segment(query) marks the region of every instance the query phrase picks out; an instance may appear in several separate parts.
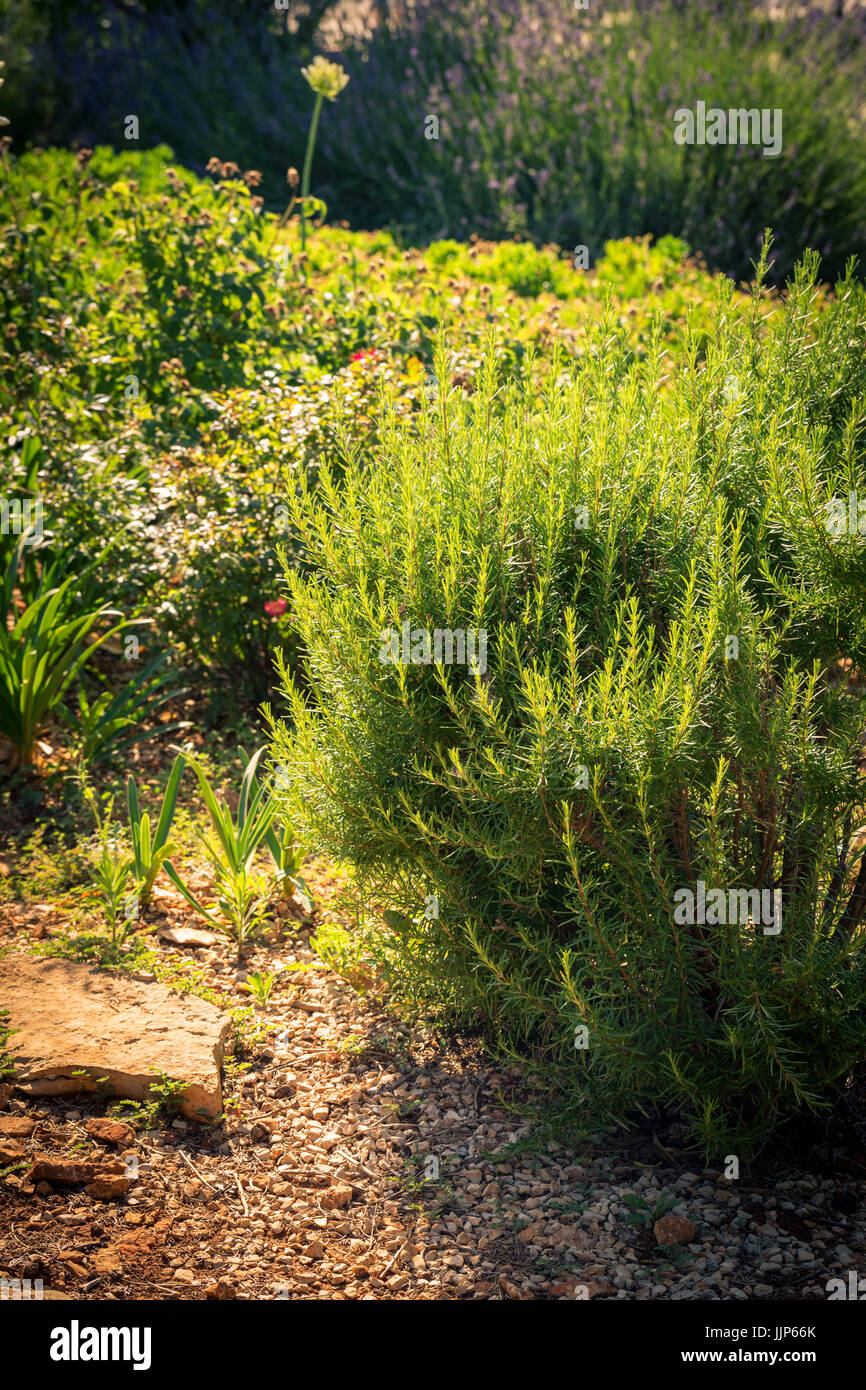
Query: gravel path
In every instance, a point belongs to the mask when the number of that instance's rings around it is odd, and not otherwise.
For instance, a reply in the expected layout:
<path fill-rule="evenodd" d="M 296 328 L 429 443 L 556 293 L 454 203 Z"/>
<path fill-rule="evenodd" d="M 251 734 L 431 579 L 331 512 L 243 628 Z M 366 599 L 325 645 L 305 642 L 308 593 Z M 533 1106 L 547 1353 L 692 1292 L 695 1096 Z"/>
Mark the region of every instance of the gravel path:
<path fill-rule="evenodd" d="M 518 1077 L 492 1065 L 475 1042 L 446 1047 L 424 1032 L 412 1034 L 373 999 L 361 997 L 325 968 L 309 948 L 309 932 L 290 920 L 272 942 L 255 949 L 240 972 L 226 943 L 192 951 L 161 945 L 161 953 L 181 971 L 199 970 L 231 1007 L 249 1002 L 239 988 L 246 971 L 303 963 L 261 1017 L 268 1027 L 228 1068 L 225 1123 L 209 1131 L 181 1119 L 126 1137 L 125 1154 L 138 1160 L 138 1175 L 126 1197 L 102 1201 L 74 1188 L 25 1182 L 26 1162 L 3 1162 L 15 1149 L 80 1158 L 108 1150 L 84 1125 L 108 1109 L 99 1097 L 11 1098 L 0 1115 L 0 1278 L 42 1278 L 44 1286 L 79 1299 L 402 1299 L 827 1299 L 827 1280 L 866 1273 L 865 1154 L 851 1142 L 786 1160 L 784 1148 L 775 1149 L 773 1173 L 730 1180 L 681 1148 L 677 1125 L 568 1149 L 551 1142 L 539 1147 L 508 1105 L 527 1098 Z M 49 931 L 44 911 L 4 909 L 5 944 Z M 660 1244 L 652 1223 L 662 1196 L 678 1201 L 660 1232 L 678 1243 Z M 162 894 L 164 925 L 192 924 L 180 903 Z"/>

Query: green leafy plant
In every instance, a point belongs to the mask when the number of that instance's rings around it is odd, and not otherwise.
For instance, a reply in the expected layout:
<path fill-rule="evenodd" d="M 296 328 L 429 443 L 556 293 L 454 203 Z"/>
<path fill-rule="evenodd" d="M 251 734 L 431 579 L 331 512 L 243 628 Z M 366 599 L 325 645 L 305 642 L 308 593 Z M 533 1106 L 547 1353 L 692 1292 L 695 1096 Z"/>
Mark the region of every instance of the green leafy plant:
<path fill-rule="evenodd" d="M 117 691 L 104 690 L 91 701 L 83 685 L 78 688 L 78 713 L 65 709 L 61 713 L 78 734 L 80 757 L 88 763 L 116 755 L 144 737 L 143 719 L 151 717 L 169 701 L 186 692 L 182 688 L 164 689 L 173 679 L 172 672 L 162 669 L 168 661 L 168 653 L 159 653 Z M 160 727 L 161 737 L 188 727 L 188 721 L 177 720 Z"/>
<path fill-rule="evenodd" d="M 0 1081 L 9 1076 L 14 1075 L 14 1065 L 12 1055 L 9 1049 L 9 1042 L 14 1033 L 21 1030 L 12 1029 L 9 1025 L 10 1015 L 8 1010 L 0 1007 Z"/>
<path fill-rule="evenodd" d="M 546 373 L 554 340 L 575 357 L 586 351 L 588 327 L 603 315 L 608 294 L 634 352 L 643 354 L 658 312 L 666 345 L 680 345 L 686 313 L 704 327 L 713 311 L 714 279 L 671 240 L 610 243 L 594 274 L 580 271 L 554 247 L 537 250 L 526 243 L 433 242 L 423 254 L 403 248 L 398 235 L 322 225 L 300 259 L 300 229 L 254 207 L 249 191 L 220 160 L 217 185 L 174 166 L 169 149 L 119 153 L 102 147 L 86 162 L 67 149 L 5 155 L 0 200 L 0 317 L 17 336 L 0 336 L 0 494 L 23 505 L 43 500 L 46 543 L 25 549 L 18 584 L 23 603 L 33 600 L 46 559 L 58 561 L 52 585 L 75 573 L 82 579 L 81 612 L 109 593 L 113 607 L 152 615 L 154 650 L 172 650 L 191 677 L 207 686 L 209 718 L 274 698 L 274 649 L 302 670 L 304 656 L 281 600 L 278 543 L 303 564 L 303 548 L 283 509 L 278 478 L 305 472 L 315 481 L 319 459 L 351 447 L 370 459 L 382 422 L 379 387 L 393 382 L 400 411 L 412 417 L 429 368 L 437 323 L 449 326 L 457 376 L 468 388 L 478 368 L 491 315 L 497 324 L 505 373 L 518 373 L 527 345 L 539 347 L 536 375 Z M 103 752 L 110 755 L 141 729 L 146 709 L 109 709 L 117 680 L 103 659 L 89 664 L 64 702 L 71 724 L 95 724 L 95 738 L 116 719 L 133 712 L 137 723 L 119 731 Z M 85 564 L 102 549 L 109 515 L 113 543 L 88 579 Z M 259 288 L 244 305 L 236 291 L 252 284 Z M 138 234 L 153 246 L 154 261 L 144 258 Z M 736 295 L 731 311 L 741 312 L 747 297 Z M 21 347 L 35 335 L 39 355 Z M 320 125 L 316 161 L 327 132 Z M 52 447 L 38 449 L 36 430 Z"/>
<path fill-rule="evenodd" d="M 155 1079 L 150 1083 L 146 1099 L 142 1101 L 126 1098 L 117 1101 L 111 1108 L 112 1116 L 139 1129 L 152 1129 L 161 1124 L 170 1124 L 179 1114 L 188 1087 L 186 1083 L 170 1078 L 165 1072 L 154 1069 Z"/>
<path fill-rule="evenodd" d="M 119 828 L 111 822 L 111 802 L 107 814 L 100 825 L 97 834 L 97 847 L 92 866 L 92 877 L 99 894 L 113 947 L 121 947 L 134 927 L 138 914 L 138 884 L 130 890 L 130 877 L 136 860 L 121 843 Z"/>
<path fill-rule="evenodd" d="M 290 898 L 295 889 L 299 889 L 303 894 L 312 912 L 314 905 L 313 897 L 304 879 L 299 873 L 307 853 L 297 839 L 291 822 L 286 816 L 278 816 L 270 825 L 265 835 L 265 843 L 276 871 L 283 898 Z"/>
<path fill-rule="evenodd" d="M 172 171 L 169 189 L 163 196 L 141 201 L 130 187 L 126 209 L 134 219 L 137 251 L 144 277 L 148 304 L 155 321 L 156 332 L 145 350 L 154 369 L 152 390 L 156 393 L 205 385 L 213 387 L 244 384 L 247 366 L 244 346 L 254 331 L 267 332 L 263 311 L 267 281 L 273 270 L 266 254 L 265 226 L 237 166 L 219 166 L 224 176 L 213 193 L 201 188 L 191 197 L 182 177 Z M 205 414 L 197 397 L 192 393 L 185 402 L 183 420 L 190 425 Z"/>
<path fill-rule="evenodd" d="M 272 973 L 255 971 L 251 973 L 247 981 L 242 983 L 241 989 L 252 995 L 258 1005 L 263 1008 L 267 1007 L 272 992 L 278 976 Z"/>
<path fill-rule="evenodd" d="M 33 761 L 37 737 L 50 716 L 59 713 L 65 692 L 100 646 L 130 624 L 124 619 L 92 639 L 93 630 L 99 623 L 121 616 L 114 610 L 104 606 L 77 612 L 74 586 L 79 582 L 73 574 L 56 587 L 44 589 L 20 612 L 14 595 L 22 552 L 29 539 L 25 531 L 9 562 L 0 592 L 0 732 L 11 741 L 19 761 L 26 765 Z"/>
<path fill-rule="evenodd" d="M 483 0 L 417 0 L 411 5 L 381 5 L 366 37 L 346 32 L 331 40 L 352 80 L 316 144 L 316 183 L 335 215 L 357 226 L 398 226 L 424 241 L 442 232 L 528 237 L 537 244 L 587 242 L 594 260 L 608 236 L 675 232 L 738 278 L 747 278 L 761 228 L 769 222 L 782 234 L 778 270 L 784 280 L 804 246 L 828 247 L 834 276 L 852 251 L 862 256 L 866 159 L 859 104 L 864 65 L 860 8 L 836 4 L 819 20 L 811 7 L 737 4 L 688 6 L 673 0 L 638 0 L 624 24 L 613 11 L 599 42 L 599 15 L 568 0 L 514 0 L 493 6 Z M 141 45 L 142 7 L 114 4 L 110 27 L 96 11 L 84 24 L 80 5 L 69 24 L 30 1 L 22 28 L 40 40 L 10 63 L 9 107 L 20 143 L 66 145 L 76 126 L 110 142 L 128 90 L 138 92 L 142 130 L 171 145 L 180 161 L 196 164 L 219 131 L 225 149 L 260 168 L 269 205 L 279 200 L 287 162 L 301 167 L 309 123 L 309 90 L 296 68 L 305 50 L 297 32 L 275 36 L 259 7 L 234 5 L 201 17 L 202 3 L 162 14 Z M 763 158 L 761 146 L 676 145 L 673 111 L 713 95 L 727 107 L 784 110 L 784 146 L 781 158 Z M 419 131 L 419 94 L 434 95 L 443 138 L 424 140 Z M 146 165 L 141 174 L 142 192 L 152 196 L 156 181 Z M 74 104 L 67 99 L 68 73 L 79 73 Z M 130 155 L 111 157 L 132 176 Z M 280 111 L 280 139 L 274 139 L 274 111 Z M 581 140 L 574 139 L 575 111 L 580 113 Z M 270 6 L 272 27 L 286 18 Z M 303 23 L 306 5 L 290 7 Z"/>
<path fill-rule="evenodd" d="M 152 832 L 149 813 L 140 811 L 135 781 L 131 774 L 127 780 L 127 802 L 135 877 L 139 884 L 139 900 L 143 909 L 149 905 L 155 880 L 164 863 L 175 850 L 169 836 L 177 804 L 180 783 L 185 765 L 184 757 L 179 753 L 173 764 L 165 790 L 159 816 Z"/>
<path fill-rule="evenodd" d="M 650 1227 L 679 1204 L 681 1200 L 672 1194 L 662 1193 L 653 1204 L 634 1194 L 627 1194 L 624 1198 L 625 1203 L 631 1210 L 631 1214 L 626 1218 L 629 1224 Z"/>
<path fill-rule="evenodd" d="M 83 801 L 93 817 L 96 826 L 90 857 L 89 872 L 110 933 L 108 942 L 88 934 L 55 938 L 57 953 L 75 958 L 91 958 L 114 964 L 123 956 L 126 943 L 139 917 L 140 882 L 131 878 L 136 860 L 125 843 L 122 829 L 113 820 L 114 795 L 108 796 L 102 806 L 90 781 L 87 768 L 79 763 L 77 778 Z"/>
<path fill-rule="evenodd" d="M 102 969 L 122 970 L 127 973 L 143 971 L 153 972 L 157 963 L 154 952 L 147 949 L 140 934 L 131 935 L 129 929 L 135 922 L 135 896 L 130 894 L 118 904 L 118 912 L 123 917 L 124 929 L 117 933 L 117 940 L 113 942 L 103 931 L 78 931 L 59 932 L 46 941 L 34 942 L 32 948 L 35 954 L 94 964 Z"/>
<path fill-rule="evenodd" d="M 239 959 L 246 940 L 256 931 L 263 918 L 267 900 L 266 885 L 261 875 L 254 872 L 253 862 L 272 822 L 276 808 L 268 799 L 265 784 L 256 781 L 256 769 L 264 749 L 260 747 L 248 762 L 242 779 L 235 817 L 227 805 L 218 800 L 200 763 L 189 754 L 183 754 L 195 772 L 210 821 L 209 832 L 199 836 L 211 866 L 216 902 L 208 906 L 203 905 L 184 882 L 170 861 L 164 861 L 165 872 L 187 900 L 217 930 L 227 932 L 236 940 Z"/>

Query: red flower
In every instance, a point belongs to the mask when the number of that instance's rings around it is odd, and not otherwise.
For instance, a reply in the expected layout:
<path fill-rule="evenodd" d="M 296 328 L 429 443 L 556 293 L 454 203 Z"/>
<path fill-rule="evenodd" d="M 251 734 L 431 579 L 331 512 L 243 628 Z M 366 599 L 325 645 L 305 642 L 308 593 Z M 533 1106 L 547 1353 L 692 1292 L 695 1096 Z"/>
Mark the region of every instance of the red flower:
<path fill-rule="evenodd" d="M 276 617 L 281 615 L 287 610 L 287 602 L 284 598 L 280 597 L 275 599 L 265 601 L 264 606 L 264 610 L 269 616 Z"/>
<path fill-rule="evenodd" d="M 361 349 L 352 354 L 350 358 L 351 362 L 362 360 L 366 358 L 370 358 L 376 360 L 380 355 L 378 350 L 373 349 Z"/>

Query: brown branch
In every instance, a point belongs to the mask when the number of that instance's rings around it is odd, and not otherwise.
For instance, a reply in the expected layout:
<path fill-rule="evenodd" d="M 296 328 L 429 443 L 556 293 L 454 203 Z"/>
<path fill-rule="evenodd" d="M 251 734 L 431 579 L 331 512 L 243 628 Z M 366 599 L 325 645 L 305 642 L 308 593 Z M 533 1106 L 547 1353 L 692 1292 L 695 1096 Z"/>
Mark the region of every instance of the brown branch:
<path fill-rule="evenodd" d="M 850 937 L 858 926 L 860 920 L 866 913 L 866 851 L 861 858 L 858 876 L 853 890 L 840 923 L 840 929 L 844 935 Z"/>

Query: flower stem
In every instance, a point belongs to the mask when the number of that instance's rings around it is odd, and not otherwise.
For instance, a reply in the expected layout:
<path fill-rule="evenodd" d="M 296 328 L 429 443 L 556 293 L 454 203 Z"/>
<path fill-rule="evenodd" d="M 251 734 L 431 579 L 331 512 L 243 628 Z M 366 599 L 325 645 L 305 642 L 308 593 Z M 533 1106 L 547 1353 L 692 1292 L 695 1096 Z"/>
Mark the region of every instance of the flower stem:
<path fill-rule="evenodd" d="M 309 195 L 309 187 L 312 159 L 320 113 L 323 101 L 323 94 L 318 92 L 309 131 L 302 176 L 301 193 L 301 233 L 302 251 L 305 251 L 306 239 L 306 201 Z"/>

